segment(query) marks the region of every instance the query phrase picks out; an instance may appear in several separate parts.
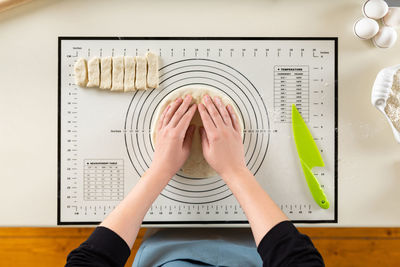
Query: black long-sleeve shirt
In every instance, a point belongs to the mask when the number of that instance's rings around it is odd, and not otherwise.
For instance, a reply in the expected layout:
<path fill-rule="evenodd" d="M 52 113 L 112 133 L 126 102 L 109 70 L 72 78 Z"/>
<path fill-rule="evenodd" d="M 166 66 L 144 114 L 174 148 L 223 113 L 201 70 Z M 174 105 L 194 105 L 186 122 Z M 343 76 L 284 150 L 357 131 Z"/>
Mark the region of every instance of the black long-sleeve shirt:
<path fill-rule="evenodd" d="M 323 260 L 320 254 L 314 246 L 308 236 L 301 234 L 292 223 L 288 221 L 284 221 L 275 226 L 264 236 L 257 249 L 263 261 L 263 267 L 288 266 L 305 266 L 309 267 L 320 266 L 324 266 Z M 94 266 L 99 267 L 120 266 L 124 266 L 130 254 L 130 249 L 124 240 L 118 235 L 110 229 L 103 227 L 97 227 L 88 239 L 68 255 L 66 267 L 79 266 Z"/>

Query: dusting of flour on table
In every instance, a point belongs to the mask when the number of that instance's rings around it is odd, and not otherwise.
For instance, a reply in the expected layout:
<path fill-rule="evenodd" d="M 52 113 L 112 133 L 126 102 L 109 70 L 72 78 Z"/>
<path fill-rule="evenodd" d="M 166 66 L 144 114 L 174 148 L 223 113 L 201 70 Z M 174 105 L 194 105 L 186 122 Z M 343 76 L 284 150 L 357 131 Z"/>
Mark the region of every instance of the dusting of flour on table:
<path fill-rule="evenodd" d="M 392 122 L 395 128 L 399 131 L 400 131 L 400 70 L 398 70 L 395 74 L 393 78 L 393 82 L 392 86 L 391 91 L 387 100 L 385 109 L 384 109 L 389 118 Z"/>

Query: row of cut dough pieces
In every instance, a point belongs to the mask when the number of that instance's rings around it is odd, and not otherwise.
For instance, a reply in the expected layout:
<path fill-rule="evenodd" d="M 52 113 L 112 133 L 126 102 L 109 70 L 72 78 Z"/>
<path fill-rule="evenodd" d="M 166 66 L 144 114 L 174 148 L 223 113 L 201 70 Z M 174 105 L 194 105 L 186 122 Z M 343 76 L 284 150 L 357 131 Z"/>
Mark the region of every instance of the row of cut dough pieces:
<path fill-rule="evenodd" d="M 76 84 L 82 87 L 98 87 L 102 89 L 111 89 L 111 91 L 123 91 L 127 92 L 136 90 L 142 90 L 156 88 L 159 86 L 158 63 L 158 57 L 155 53 L 148 52 L 145 57 L 138 56 L 136 57 L 131 56 L 105 57 L 100 59 L 96 56 L 87 62 L 85 58 L 80 58 L 75 64 L 74 68 Z"/>

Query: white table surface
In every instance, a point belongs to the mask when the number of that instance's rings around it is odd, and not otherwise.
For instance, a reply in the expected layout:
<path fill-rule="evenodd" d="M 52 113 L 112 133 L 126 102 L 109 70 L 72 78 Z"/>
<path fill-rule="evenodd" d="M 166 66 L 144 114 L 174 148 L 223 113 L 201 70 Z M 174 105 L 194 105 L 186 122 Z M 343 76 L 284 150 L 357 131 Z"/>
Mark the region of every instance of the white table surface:
<path fill-rule="evenodd" d="M 377 73 L 382 68 L 400 63 L 400 40 L 392 49 L 376 49 L 369 41 L 362 41 L 354 37 L 352 31 L 353 23 L 362 16 L 361 11 L 362 0 L 316 0 L 302 1 L 298 0 L 216 1 L 210 0 L 196 1 L 192 0 L 146 1 L 43 1 L 35 0 L 31 3 L 0 14 L 0 226 L 55 226 L 57 210 L 57 36 L 273 36 L 339 36 L 339 195 L 338 201 L 339 223 L 331 226 L 400 226 L 400 145 L 395 142 L 390 128 L 384 118 L 370 103 L 371 88 Z"/>

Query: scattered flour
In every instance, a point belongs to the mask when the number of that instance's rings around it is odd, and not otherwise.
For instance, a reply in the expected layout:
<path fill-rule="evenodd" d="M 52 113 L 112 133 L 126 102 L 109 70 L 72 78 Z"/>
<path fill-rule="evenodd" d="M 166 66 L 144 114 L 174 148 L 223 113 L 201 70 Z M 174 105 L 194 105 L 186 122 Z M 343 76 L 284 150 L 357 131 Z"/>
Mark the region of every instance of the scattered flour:
<path fill-rule="evenodd" d="M 394 76 L 393 82 L 392 86 L 391 91 L 387 100 L 385 109 L 384 109 L 389 118 L 392 122 L 395 128 L 399 131 L 400 131 L 400 70 L 398 70 Z"/>

